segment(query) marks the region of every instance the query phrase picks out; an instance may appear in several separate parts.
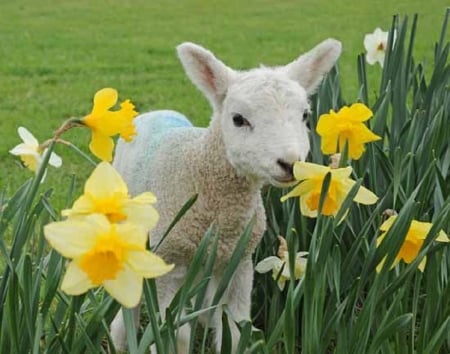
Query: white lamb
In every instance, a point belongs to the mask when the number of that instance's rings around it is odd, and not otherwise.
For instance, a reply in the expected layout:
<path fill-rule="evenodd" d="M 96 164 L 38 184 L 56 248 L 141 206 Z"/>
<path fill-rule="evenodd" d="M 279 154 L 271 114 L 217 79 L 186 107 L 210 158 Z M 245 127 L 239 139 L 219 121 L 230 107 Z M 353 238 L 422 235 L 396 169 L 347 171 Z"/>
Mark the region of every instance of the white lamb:
<path fill-rule="evenodd" d="M 243 231 L 254 215 L 256 220 L 248 247 L 220 304 L 227 304 L 233 320 L 230 324 L 234 353 L 239 341 L 239 331 L 234 321 L 250 320 L 250 299 L 253 277 L 252 253 L 260 240 L 266 227 L 266 220 L 260 192 L 261 187 L 266 184 L 282 187 L 292 185 L 293 179 L 292 165 L 296 161 L 305 159 L 309 151 L 308 130 L 305 123 L 309 110 L 308 96 L 317 88 L 325 74 L 333 67 L 341 52 L 341 43 L 330 38 L 284 67 L 262 67 L 243 72 L 233 70 L 217 59 L 210 51 L 191 43 L 184 43 L 178 46 L 178 54 L 187 74 L 196 86 L 205 94 L 214 109 L 209 128 L 196 128 L 182 115 L 173 111 L 157 111 L 144 114 L 135 120 L 138 134 L 135 140 L 130 143 L 119 141 L 114 164 L 129 186 L 132 195 L 150 190 L 157 196 L 160 219 L 158 226 L 152 233 L 151 244 L 156 244 L 183 204 L 196 193 L 198 200 L 165 239 L 158 251 L 165 261 L 176 265 L 174 270 L 157 281 L 160 308 L 162 314 L 183 282 L 188 265 L 205 231 L 213 224 L 220 230 L 214 277 L 209 283 L 208 293 L 212 298 L 221 275 Z M 123 350 L 127 344 L 122 316 L 119 312 L 112 324 L 112 336 L 117 349 Z M 185 324 L 178 332 L 178 353 L 187 353 L 189 346 L 190 328 Z M 220 352 L 222 332 L 221 312 L 216 311 L 209 325 L 215 329 L 216 351 Z"/>

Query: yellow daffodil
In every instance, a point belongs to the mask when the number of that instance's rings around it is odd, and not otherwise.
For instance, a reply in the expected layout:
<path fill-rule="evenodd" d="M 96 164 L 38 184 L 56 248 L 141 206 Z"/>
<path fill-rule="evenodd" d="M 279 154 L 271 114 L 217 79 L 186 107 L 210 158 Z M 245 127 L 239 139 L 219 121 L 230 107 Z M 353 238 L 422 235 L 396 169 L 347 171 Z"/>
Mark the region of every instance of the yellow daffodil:
<path fill-rule="evenodd" d="M 356 103 L 351 106 L 341 108 L 337 113 L 330 109 L 330 114 L 324 114 L 320 116 L 317 126 L 317 132 L 321 137 L 321 149 L 324 154 L 333 154 L 338 152 L 342 152 L 346 142 L 348 143 L 348 156 L 355 160 L 360 158 L 365 149 L 364 144 L 381 139 L 382 138 L 373 133 L 365 126 L 363 122 L 369 119 L 373 114 L 371 110 L 362 103 Z"/>
<path fill-rule="evenodd" d="M 118 94 L 116 90 L 111 88 L 104 88 L 96 93 L 94 97 L 94 103 L 92 112 L 80 121 L 92 130 L 92 136 L 89 148 L 93 154 L 102 160 L 111 162 L 114 143 L 111 137 L 115 135 L 120 134 L 126 141 L 130 141 L 136 133 L 132 120 L 136 117 L 137 113 L 134 109 L 134 105 L 128 100 L 124 101 L 118 111 L 109 111 L 117 102 L 118 98 Z"/>
<path fill-rule="evenodd" d="M 27 129 L 23 127 L 18 127 L 18 133 L 23 142 L 15 147 L 9 151 L 12 154 L 20 157 L 25 166 L 35 173 L 39 170 L 39 168 L 42 163 L 44 154 L 46 153 L 46 149 L 41 149 L 38 141 Z M 52 152 L 48 163 L 55 167 L 60 167 L 62 164 L 62 160 L 56 153 Z M 45 173 L 42 179 L 42 181 L 45 177 Z"/>
<path fill-rule="evenodd" d="M 392 266 L 393 267 L 398 264 L 402 260 L 408 264 L 414 261 L 418 255 L 429 232 L 432 227 L 432 223 L 413 220 L 407 232 L 404 242 L 397 255 Z M 382 242 L 391 226 L 392 226 L 397 216 L 391 216 L 381 225 L 380 230 L 384 232 L 377 238 L 377 246 Z M 450 242 L 448 237 L 442 229 L 438 234 L 435 240 L 441 242 Z M 419 264 L 418 269 L 423 272 L 426 264 L 426 255 Z M 377 271 L 379 272 L 383 266 L 385 259 L 383 259 L 377 267 Z"/>
<path fill-rule="evenodd" d="M 271 256 L 262 260 L 256 265 L 255 270 L 259 273 L 266 273 L 272 270 L 272 275 L 274 280 L 278 279 L 277 283 L 280 290 L 283 290 L 285 286 L 285 282 L 291 279 L 291 276 L 289 268 L 289 256 L 285 239 L 281 237 L 277 237 L 280 241 L 280 247 L 278 252 L 278 256 Z M 309 252 L 298 252 L 296 255 L 294 271 L 294 279 L 298 280 L 305 274 L 307 261 L 305 257 Z"/>
<path fill-rule="evenodd" d="M 47 240 L 54 249 L 66 258 L 72 259 L 62 282 L 61 289 L 69 295 L 79 295 L 95 287 L 102 285 L 108 293 L 125 307 L 135 307 L 139 302 L 142 294 L 143 278 L 153 278 L 161 276 L 173 269 L 173 265 L 168 265 L 159 257 L 146 249 L 147 233 L 141 228 L 131 223 L 113 224 L 102 214 L 94 214 L 83 218 L 51 223 L 44 227 L 44 233 Z"/>
<path fill-rule="evenodd" d="M 134 198 L 130 198 L 127 186 L 118 172 L 108 162 L 101 162 L 94 170 L 85 183 L 84 194 L 76 200 L 72 208 L 62 211 L 62 216 L 75 217 L 84 216 L 97 213 L 105 215 L 111 222 L 121 222 L 128 221 L 142 226 L 147 231 L 154 228 L 159 218 L 158 213 L 152 204 L 156 203 L 156 197 L 150 192 L 146 192 L 139 195 Z"/>
<path fill-rule="evenodd" d="M 349 176 L 352 171 L 351 167 L 333 169 L 329 167 L 305 162 L 298 162 L 294 163 L 294 175 L 297 180 L 301 182 L 290 192 L 282 197 L 281 202 L 292 197 L 299 197 L 301 211 L 303 215 L 311 217 L 317 217 L 319 205 L 320 196 L 324 179 L 327 173 L 331 172 L 331 179 L 329 188 L 323 206 L 322 215 L 335 216 L 346 196 L 355 183 Z M 377 196 L 367 189 L 361 186 L 358 191 L 354 199 L 356 202 L 368 205 L 373 204 L 378 200 Z"/>

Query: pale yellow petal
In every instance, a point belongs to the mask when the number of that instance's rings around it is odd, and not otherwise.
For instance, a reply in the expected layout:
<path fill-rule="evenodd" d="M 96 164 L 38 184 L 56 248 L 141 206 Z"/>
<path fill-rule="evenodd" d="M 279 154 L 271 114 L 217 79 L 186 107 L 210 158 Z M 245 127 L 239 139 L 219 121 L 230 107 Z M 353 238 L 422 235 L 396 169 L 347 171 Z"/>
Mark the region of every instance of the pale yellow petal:
<path fill-rule="evenodd" d="M 90 142 L 89 147 L 92 153 L 101 160 L 110 162 L 112 160 L 112 156 L 114 145 L 113 139 L 106 135 L 100 133 L 95 130 L 92 130 L 92 137 Z"/>
<path fill-rule="evenodd" d="M 395 216 L 391 216 L 385 221 L 383 223 L 380 227 L 380 230 L 383 231 L 388 231 L 391 226 L 392 226 L 395 221 L 397 217 L 394 215 Z"/>
<path fill-rule="evenodd" d="M 281 202 L 285 202 L 288 198 L 297 197 L 304 195 L 312 190 L 313 190 L 317 183 L 316 181 L 308 180 L 303 180 L 305 181 L 301 182 L 293 188 L 290 192 L 280 198 Z"/>
<path fill-rule="evenodd" d="M 362 186 L 361 185 L 354 199 L 354 201 L 366 205 L 370 205 L 375 204 L 378 200 L 378 198 L 374 193 Z"/>
<path fill-rule="evenodd" d="M 124 207 L 124 212 L 127 216 L 127 221 L 143 227 L 147 231 L 153 229 L 156 225 L 159 219 L 159 215 L 156 209 L 152 205 L 148 205 L 134 202 L 134 200 L 129 200 Z"/>
<path fill-rule="evenodd" d="M 422 272 L 423 272 L 425 268 L 427 259 L 426 260 L 426 256 L 424 256 L 420 263 L 419 262 L 418 269 Z"/>
<path fill-rule="evenodd" d="M 350 180 L 348 177 L 350 176 L 353 170 L 351 166 L 346 166 L 348 167 L 332 169 L 331 170 L 332 177 L 335 181 L 336 179 L 343 180 Z"/>
<path fill-rule="evenodd" d="M 169 272 L 174 268 L 173 264 L 168 264 L 159 256 L 148 251 L 129 251 L 127 257 L 127 262 L 131 269 L 135 272 L 141 276 L 145 278 L 154 278 L 159 277 Z"/>
<path fill-rule="evenodd" d="M 330 167 L 306 162 L 298 161 L 294 163 L 293 173 L 296 179 L 300 181 L 302 180 L 314 178 L 322 178 L 330 171 Z"/>
<path fill-rule="evenodd" d="M 65 209 L 60 213 L 64 216 L 70 216 L 78 214 L 84 214 L 91 213 L 95 210 L 95 206 L 92 201 L 93 200 L 85 195 L 83 195 L 77 199 L 74 203 L 72 209 Z"/>
<path fill-rule="evenodd" d="M 450 242 L 450 240 L 444 231 L 440 230 L 438 234 L 436 239 L 434 240 L 441 242 Z"/>
<path fill-rule="evenodd" d="M 118 94 L 117 90 L 110 88 L 105 88 L 98 91 L 97 91 L 94 97 L 94 106 L 92 112 L 93 114 L 97 114 L 105 111 L 109 109 L 114 106 L 117 102 L 118 98 Z"/>
<path fill-rule="evenodd" d="M 157 198 L 156 197 L 153 193 L 149 192 L 145 192 L 145 193 L 140 194 L 132 199 L 135 201 L 141 203 L 149 204 L 153 204 L 157 202 Z"/>
<path fill-rule="evenodd" d="M 255 266 L 255 270 L 259 273 L 265 273 L 277 268 L 280 269 L 282 265 L 283 262 L 278 257 L 274 256 L 270 256 L 262 260 Z"/>
<path fill-rule="evenodd" d="M 127 198 L 128 194 L 128 190 L 127 186 L 118 172 L 112 166 L 112 165 L 106 162 L 100 162 L 94 170 L 91 175 L 86 182 L 84 189 L 85 193 L 89 194 L 96 198 L 102 199 L 103 198 L 107 198 L 116 194 L 120 194 Z"/>
<path fill-rule="evenodd" d="M 145 250 L 149 238 L 147 230 L 142 226 L 128 222 L 116 224 L 116 232 L 120 239 L 127 243 L 127 244 L 136 246 L 138 249 Z"/>
<path fill-rule="evenodd" d="M 67 268 L 66 272 L 61 285 L 61 290 L 69 295 L 79 295 L 84 293 L 95 286 L 90 280 L 87 274 L 81 270 L 76 261 L 72 261 Z"/>
<path fill-rule="evenodd" d="M 106 291 L 115 299 L 126 308 L 131 308 L 137 306 L 139 303 L 142 295 L 143 283 L 143 278 L 130 269 L 126 264 L 124 270 L 120 271 L 115 280 L 111 280 L 105 281 L 103 285 Z"/>
<path fill-rule="evenodd" d="M 54 249 L 65 257 L 70 258 L 75 258 L 87 251 L 94 245 L 97 228 L 93 228 L 92 224 L 84 220 L 76 220 L 68 219 L 67 221 L 55 222 L 49 224 L 44 227 L 44 234 L 46 239 Z"/>
<path fill-rule="evenodd" d="M 37 151 L 37 149 L 30 146 L 24 143 L 21 143 L 9 151 L 12 154 L 17 156 L 24 155 L 30 155 L 38 157 L 40 157 L 40 155 Z"/>

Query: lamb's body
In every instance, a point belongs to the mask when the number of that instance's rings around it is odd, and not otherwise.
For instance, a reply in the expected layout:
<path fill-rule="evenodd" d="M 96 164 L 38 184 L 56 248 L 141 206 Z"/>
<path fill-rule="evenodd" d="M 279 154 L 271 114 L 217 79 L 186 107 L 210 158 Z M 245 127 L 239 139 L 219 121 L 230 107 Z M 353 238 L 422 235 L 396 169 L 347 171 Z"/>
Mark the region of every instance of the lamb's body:
<path fill-rule="evenodd" d="M 234 321 L 250 319 L 250 299 L 253 276 L 252 254 L 265 229 L 265 214 L 260 194 L 261 185 L 269 183 L 278 186 L 288 186 L 294 182 L 292 167 L 295 161 L 305 159 L 309 149 L 308 132 L 305 122 L 309 108 L 307 95 L 317 87 L 323 76 L 334 64 L 340 53 L 340 42 L 328 40 L 284 67 L 254 69 L 247 72 L 236 72 L 224 65 L 210 52 L 196 45 L 187 43 L 179 46 L 178 51 L 182 63 L 191 80 L 200 88 L 213 106 L 214 111 L 209 128 L 194 128 L 184 116 L 172 111 L 160 111 L 144 114 L 136 119 L 137 136 L 131 143 L 119 142 L 114 164 L 127 183 L 131 194 L 135 195 L 150 190 L 156 195 L 158 201 L 156 206 L 160 214 L 158 225 L 151 235 L 151 244 L 156 244 L 183 205 L 194 195 L 198 195 L 197 201 L 172 230 L 159 247 L 158 252 L 166 262 L 175 264 L 175 270 L 157 280 L 159 303 L 162 315 L 183 281 L 193 255 L 206 231 L 213 224 L 220 232 L 212 279 L 209 281 L 204 305 L 208 306 L 222 275 L 221 271 L 228 262 L 242 233 L 252 218 L 256 218 L 249 244 L 220 302 L 228 304 L 233 353 L 239 341 L 239 331 Z M 118 314 L 112 324 L 112 335 L 115 345 L 120 349 L 124 348 L 126 339 L 122 316 Z M 178 333 L 178 353 L 183 354 L 188 350 L 190 335 L 189 326 L 183 325 Z M 216 329 L 216 349 L 220 349 L 222 333 L 222 315 L 217 310 L 208 324 Z"/>
<path fill-rule="evenodd" d="M 156 244 L 185 202 L 194 195 L 198 195 L 197 201 L 175 227 L 158 250 L 166 262 L 178 265 L 187 265 L 207 229 L 213 224 L 221 231 L 216 258 L 222 265 L 228 261 L 242 232 L 255 214 L 257 221 L 246 255 L 251 255 L 265 229 L 265 215 L 259 191 L 262 182 L 250 181 L 245 177 L 239 177 L 226 158 L 225 148 L 218 127 L 194 128 L 182 114 L 172 111 L 156 111 L 139 116 L 135 121 L 138 134 L 135 140 L 129 144 L 119 141 L 114 166 L 121 174 L 129 187 L 131 195 L 136 195 L 145 191 L 151 191 L 158 197 L 157 208 L 160 214 L 160 219 L 156 228 L 152 233 L 151 244 Z"/>

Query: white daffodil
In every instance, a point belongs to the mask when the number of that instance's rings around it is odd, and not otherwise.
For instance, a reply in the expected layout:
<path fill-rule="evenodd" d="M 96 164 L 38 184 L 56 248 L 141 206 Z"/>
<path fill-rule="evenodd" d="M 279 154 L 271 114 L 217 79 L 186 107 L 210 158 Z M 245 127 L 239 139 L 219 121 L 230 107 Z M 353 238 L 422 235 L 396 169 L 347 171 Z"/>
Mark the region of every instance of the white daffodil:
<path fill-rule="evenodd" d="M 259 273 L 265 273 L 272 271 L 273 280 L 277 280 L 278 286 L 280 290 L 284 289 L 286 281 L 291 279 L 291 276 L 289 268 L 289 256 L 286 241 L 279 235 L 280 245 L 278 253 L 279 257 L 273 255 L 262 260 L 256 265 L 255 270 Z M 309 252 L 298 252 L 296 255 L 294 270 L 294 279 L 298 280 L 305 274 L 307 261 L 305 257 Z"/>
<path fill-rule="evenodd" d="M 383 68 L 384 63 L 387 44 L 388 38 L 389 33 L 381 30 L 380 28 L 376 28 L 374 32 L 370 34 L 366 34 L 364 38 L 364 46 L 367 52 L 366 57 L 367 62 L 371 65 L 375 64 L 377 61 Z M 394 34 L 394 42 L 395 40 L 395 32 Z"/>
<path fill-rule="evenodd" d="M 9 151 L 12 154 L 20 157 L 25 166 L 33 172 L 37 173 L 42 162 L 47 149 L 42 150 L 37 139 L 24 127 L 18 127 L 18 133 L 23 142 L 15 147 Z M 56 153 L 52 152 L 50 156 L 49 163 L 51 165 L 58 168 L 62 165 L 62 160 Z M 43 181 L 45 177 L 45 172 L 42 180 Z"/>

